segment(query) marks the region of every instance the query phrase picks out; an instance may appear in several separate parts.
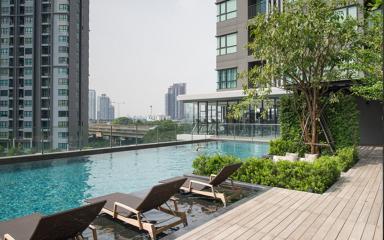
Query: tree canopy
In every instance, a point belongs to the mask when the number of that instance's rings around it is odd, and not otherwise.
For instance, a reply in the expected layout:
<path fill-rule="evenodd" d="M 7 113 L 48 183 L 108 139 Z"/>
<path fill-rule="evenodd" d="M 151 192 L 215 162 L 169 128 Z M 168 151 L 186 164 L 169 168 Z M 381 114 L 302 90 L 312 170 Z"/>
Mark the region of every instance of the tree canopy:
<path fill-rule="evenodd" d="M 366 61 L 357 61 L 357 57 L 366 57 L 367 53 L 360 49 L 365 49 L 370 53 L 374 50 L 369 47 L 373 42 L 367 38 L 361 28 L 368 25 L 363 24 L 356 17 L 345 15 L 337 9 L 348 4 L 354 4 L 354 1 L 332 0 L 298 0 L 289 2 L 284 5 L 284 11 L 280 12 L 276 8 L 272 14 L 256 16 L 249 24 L 251 40 L 248 46 L 255 59 L 260 60 L 261 66 L 257 66 L 250 70 L 244 75 L 250 84 L 245 84 L 245 90 L 248 97 L 243 103 L 247 104 L 251 101 L 265 97 L 271 92 L 272 83 L 282 79 L 282 87 L 288 90 L 294 96 L 297 113 L 300 119 L 300 123 L 304 141 L 311 146 L 311 152 L 318 152 L 318 148 L 320 125 L 320 119 L 327 104 L 337 99 L 329 91 L 329 87 L 332 82 L 360 78 L 360 72 L 366 65 Z M 363 40 L 371 41 L 368 46 L 363 44 Z M 249 85 L 257 87 L 248 89 Z M 361 53 L 355 54 L 358 49 Z"/>

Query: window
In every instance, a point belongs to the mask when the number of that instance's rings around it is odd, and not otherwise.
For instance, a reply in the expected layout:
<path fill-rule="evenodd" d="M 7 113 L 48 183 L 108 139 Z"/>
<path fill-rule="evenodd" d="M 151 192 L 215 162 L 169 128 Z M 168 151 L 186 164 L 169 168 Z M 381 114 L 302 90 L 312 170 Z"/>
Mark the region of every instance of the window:
<path fill-rule="evenodd" d="M 26 35 L 27 34 L 32 34 L 33 32 L 33 28 L 31 27 L 25 27 L 24 29 L 26 30 L 24 31 Z"/>
<path fill-rule="evenodd" d="M 58 89 L 58 95 L 61 96 L 68 96 L 69 92 L 68 89 Z"/>
<path fill-rule="evenodd" d="M 24 81 L 24 85 L 27 86 L 32 86 L 32 79 L 25 79 Z"/>
<path fill-rule="evenodd" d="M 31 128 L 32 126 L 32 121 L 24 121 L 24 127 L 27 128 Z"/>
<path fill-rule="evenodd" d="M 5 76 L 5 77 L 9 76 L 9 69 L 7 68 L 4 68 L 0 69 L 0 76 Z"/>
<path fill-rule="evenodd" d="M 59 32 L 62 32 L 67 33 L 68 31 L 68 25 L 59 25 Z"/>
<path fill-rule="evenodd" d="M 8 112 L 6 111 L 0 111 L 0 117 L 7 117 L 8 116 Z"/>
<path fill-rule="evenodd" d="M 33 23 L 33 18 L 30 16 L 26 17 L 25 18 L 25 23 Z"/>
<path fill-rule="evenodd" d="M 68 100 L 58 100 L 58 106 L 61 107 L 67 107 L 68 105 Z"/>
<path fill-rule="evenodd" d="M 350 17 L 356 19 L 358 18 L 358 13 L 357 6 L 353 5 L 355 6 L 350 6 L 338 9 L 335 11 L 338 13 L 342 16 L 342 19 L 344 19 L 348 17 Z"/>
<path fill-rule="evenodd" d="M 230 34 L 222 36 L 217 37 L 217 55 L 223 55 L 237 52 L 237 33 L 232 33 L 234 34 Z"/>
<path fill-rule="evenodd" d="M 32 106 L 32 100 L 24 100 L 24 106 L 28 106 L 26 107 Z"/>
<path fill-rule="evenodd" d="M 60 78 L 59 80 L 58 78 L 58 84 L 61 85 L 68 85 L 68 79 L 64 78 Z"/>
<path fill-rule="evenodd" d="M 1 28 L 0 31 L 0 33 L 5 35 L 9 34 L 9 29 L 7 28 Z"/>
<path fill-rule="evenodd" d="M 62 21 L 68 21 L 68 15 L 64 14 L 59 14 L 58 17 L 59 15 L 59 20 Z"/>
<path fill-rule="evenodd" d="M 32 65 L 32 59 L 30 58 L 25 58 L 24 60 L 24 64 L 25 66 L 29 66 Z"/>
<path fill-rule="evenodd" d="M 61 138 L 68 138 L 68 132 L 58 132 L 58 137 Z"/>
<path fill-rule="evenodd" d="M 24 45 L 27 44 L 32 44 L 32 38 L 24 38 Z"/>
<path fill-rule="evenodd" d="M 25 48 L 25 54 L 29 55 L 32 54 L 32 48 Z"/>
<path fill-rule="evenodd" d="M 1 38 L 0 41 L 1 44 L 5 44 L 4 45 L 9 43 L 9 38 Z"/>
<path fill-rule="evenodd" d="M 61 128 L 67 128 L 68 126 L 68 122 L 66 121 L 59 121 L 58 123 L 58 127 Z"/>
<path fill-rule="evenodd" d="M 24 96 L 32 96 L 32 90 L 25 90 L 24 92 Z"/>
<path fill-rule="evenodd" d="M 58 116 L 61 117 L 68 117 L 68 111 L 58 111 Z"/>
<path fill-rule="evenodd" d="M 33 7 L 29 6 L 28 6 L 26 7 L 25 8 L 25 13 L 32 13 L 33 11 Z"/>
<path fill-rule="evenodd" d="M 69 74 L 69 69 L 65 67 L 61 67 L 59 68 L 58 69 L 58 74 L 66 75 Z"/>
<path fill-rule="evenodd" d="M 0 86 L 8 86 L 9 83 L 8 80 L 0 80 Z"/>
<path fill-rule="evenodd" d="M 237 68 L 232 68 L 228 69 L 218 70 L 218 77 L 217 88 L 219 89 L 223 89 L 236 88 L 237 86 Z"/>
<path fill-rule="evenodd" d="M 8 128 L 8 122 L 6 121 L 0 121 L 0 128 Z"/>
<path fill-rule="evenodd" d="M 0 48 L 0 55 L 8 55 L 9 53 L 9 49 L 7 48 Z"/>
<path fill-rule="evenodd" d="M 24 75 L 32 75 L 32 68 L 28 67 L 24 69 Z"/>
<path fill-rule="evenodd" d="M 58 148 L 61 149 L 65 150 L 68 149 L 68 144 L 66 143 L 58 143 Z"/>
<path fill-rule="evenodd" d="M 7 138 L 8 138 L 8 132 L 0 132 L 0 138 L 4 138 L 2 139 Z"/>
<path fill-rule="evenodd" d="M 65 46 L 59 46 L 59 53 L 69 53 L 69 48 Z"/>
<path fill-rule="evenodd" d="M 219 22 L 234 18 L 237 16 L 237 11 L 236 0 L 227 0 L 229 1 L 222 2 L 218 4 L 217 5 L 217 22 Z"/>
<path fill-rule="evenodd" d="M 59 60 L 59 64 L 68 64 L 69 62 L 69 58 L 65 57 L 59 57 L 58 62 Z"/>
<path fill-rule="evenodd" d="M 67 4 L 59 4 L 59 11 L 61 11 L 68 12 L 69 10 L 69 5 Z"/>
<path fill-rule="evenodd" d="M 67 36 L 59 36 L 59 42 L 62 43 L 68 43 L 69 41 L 69 37 Z"/>
<path fill-rule="evenodd" d="M 9 106 L 8 105 L 8 101 L 0 101 L 0 106 L 5 107 Z"/>
<path fill-rule="evenodd" d="M 7 97 L 8 95 L 8 90 L 0 90 L 0 97 Z"/>
<path fill-rule="evenodd" d="M 32 111 L 24 111 L 24 117 L 32 117 Z"/>

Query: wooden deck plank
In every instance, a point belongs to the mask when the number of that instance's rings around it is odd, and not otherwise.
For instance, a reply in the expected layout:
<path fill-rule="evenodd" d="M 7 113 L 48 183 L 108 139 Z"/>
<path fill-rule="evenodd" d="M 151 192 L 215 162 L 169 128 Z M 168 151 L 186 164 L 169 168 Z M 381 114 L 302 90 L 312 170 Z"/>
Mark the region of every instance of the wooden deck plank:
<path fill-rule="evenodd" d="M 368 147 L 362 147 L 359 152 L 360 160 L 354 167 L 347 172 L 327 191 L 323 195 L 276 188 L 272 188 L 241 205 L 185 234 L 177 239 L 218 239 L 226 239 L 230 240 L 261 239 L 265 240 L 272 239 L 279 240 L 288 239 L 292 240 L 301 239 L 383 239 L 382 225 L 383 211 L 383 200 L 382 191 L 383 187 L 382 174 L 383 160 L 380 148 Z"/>

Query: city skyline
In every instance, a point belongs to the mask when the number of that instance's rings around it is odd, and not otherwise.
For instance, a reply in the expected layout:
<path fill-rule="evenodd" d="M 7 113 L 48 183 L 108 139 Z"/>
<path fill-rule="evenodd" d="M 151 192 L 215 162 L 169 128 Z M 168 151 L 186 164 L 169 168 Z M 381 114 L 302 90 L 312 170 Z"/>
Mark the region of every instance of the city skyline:
<path fill-rule="evenodd" d="M 155 1 L 133 1 L 115 0 L 115 4 L 101 0 L 90 1 L 90 88 L 105 93 L 117 102 L 125 102 L 120 108 L 120 116 L 135 115 L 145 116 L 150 114 L 150 105 L 154 115 L 164 114 L 164 91 L 175 82 L 187 82 L 189 93 L 211 92 L 216 90 L 216 73 L 215 69 L 216 55 L 216 41 L 215 37 L 216 21 L 216 7 L 213 1 L 200 0 L 190 1 L 183 0 Z M 106 49 L 105 45 L 106 41 L 110 43 Z M 195 17 L 198 11 L 199 18 Z M 127 27 L 121 27 L 122 23 Z M 109 17 L 99 17 L 104 15 Z M 156 15 L 156 21 L 153 20 Z"/>

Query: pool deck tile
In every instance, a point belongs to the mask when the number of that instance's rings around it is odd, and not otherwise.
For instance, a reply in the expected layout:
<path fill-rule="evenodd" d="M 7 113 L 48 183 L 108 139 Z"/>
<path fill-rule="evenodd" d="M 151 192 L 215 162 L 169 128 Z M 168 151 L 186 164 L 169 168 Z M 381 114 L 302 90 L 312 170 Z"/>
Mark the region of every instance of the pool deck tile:
<path fill-rule="evenodd" d="M 378 147 L 360 147 L 360 161 L 346 173 L 342 173 L 341 178 L 326 192 L 322 194 L 316 194 L 278 188 L 272 188 L 241 205 L 179 237 L 180 240 L 204 239 L 261 239 L 266 240 L 273 239 L 277 240 L 288 239 L 294 240 L 299 239 L 305 240 L 310 239 L 383 239 L 383 149 Z"/>

